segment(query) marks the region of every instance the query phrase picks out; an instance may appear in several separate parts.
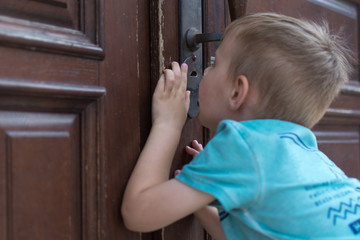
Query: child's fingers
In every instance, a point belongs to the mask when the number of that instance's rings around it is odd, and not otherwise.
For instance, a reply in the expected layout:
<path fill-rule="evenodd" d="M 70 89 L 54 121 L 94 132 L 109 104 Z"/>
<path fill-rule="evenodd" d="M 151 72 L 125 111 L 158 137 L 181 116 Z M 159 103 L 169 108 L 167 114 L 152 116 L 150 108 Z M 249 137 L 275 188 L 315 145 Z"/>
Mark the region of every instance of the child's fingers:
<path fill-rule="evenodd" d="M 159 79 L 156 86 L 155 91 L 155 92 L 159 90 L 162 91 L 164 90 L 164 86 L 165 80 L 164 74 L 162 74 Z"/>
<path fill-rule="evenodd" d="M 174 72 L 170 69 L 165 69 L 164 72 L 165 79 L 165 83 L 164 90 L 167 91 L 172 91 L 173 87 L 174 89 L 175 81 L 175 76 Z"/>
<path fill-rule="evenodd" d="M 192 146 L 195 150 L 199 152 L 203 150 L 203 148 L 202 144 L 200 144 L 197 140 L 193 140 L 192 142 Z"/>
<path fill-rule="evenodd" d="M 172 62 L 171 65 L 171 69 L 166 69 L 163 71 L 165 80 L 164 86 L 164 90 L 169 92 L 175 90 L 186 91 L 187 83 L 187 72 L 188 68 L 187 64 L 182 64 L 181 66 L 176 62 Z"/>
<path fill-rule="evenodd" d="M 180 76 L 181 74 L 180 66 L 179 66 L 178 62 L 175 62 L 175 61 L 171 63 L 172 69 L 172 70 L 176 76 Z"/>
<path fill-rule="evenodd" d="M 185 149 L 186 153 L 192 156 L 193 157 L 195 157 L 199 152 L 193 148 L 189 146 L 186 146 Z"/>
<path fill-rule="evenodd" d="M 192 143 L 192 147 L 188 146 L 187 145 L 185 149 L 188 154 L 194 157 L 200 152 L 204 149 L 203 148 L 202 144 L 198 143 L 198 141 L 197 140 L 193 140 Z"/>
<path fill-rule="evenodd" d="M 175 170 L 174 175 L 175 176 L 179 175 L 181 172 L 181 170 L 177 169 L 179 170 Z"/>
<path fill-rule="evenodd" d="M 182 77 L 182 70 L 177 62 L 172 62 L 172 70 L 175 76 L 175 88 L 177 89 L 179 89 L 183 90 L 183 88 L 181 87 L 183 83 L 181 82 L 183 82 Z"/>
<path fill-rule="evenodd" d="M 186 91 L 185 97 L 185 101 L 187 112 L 189 110 L 190 102 L 190 91 Z"/>
<path fill-rule="evenodd" d="M 184 64 L 181 64 L 181 72 L 182 90 L 186 90 L 187 86 L 187 79 L 188 65 L 186 63 L 182 63 Z"/>

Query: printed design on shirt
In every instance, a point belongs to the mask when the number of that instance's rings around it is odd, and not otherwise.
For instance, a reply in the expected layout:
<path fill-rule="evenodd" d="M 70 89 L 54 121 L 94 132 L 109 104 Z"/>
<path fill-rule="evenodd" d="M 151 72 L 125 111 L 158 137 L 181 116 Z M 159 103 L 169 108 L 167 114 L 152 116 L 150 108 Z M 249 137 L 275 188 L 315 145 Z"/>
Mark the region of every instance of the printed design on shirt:
<path fill-rule="evenodd" d="M 316 149 L 308 147 L 301 139 L 297 134 L 290 132 L 285 132 L 287 133 L 282 133 L 282 136 L 281 134 L 280 138 L 285 139 L 289 139 L 291 140 L 297 145 L 303 149 L 309 151 L 316 151 Z"/>
<path fill-rule="evenodd" d="M 356 216 L 360 217 L 360 193 L 360 187 L 352 187 L 346 182 L 337 180 L 311 185 L 305 186 L 304 189 L 307 192 L 309 200 L 313 202 L 316 207 L 320 207 L 324 210 L 324 214 L 334 227 L 342 225 L 339 225 L 341 221 L 345 221 L 348 226 L 350 231 L 355 235 L 360 235 L 360 218 L 356 219 L 355 222 Z"/>
<path fill-rule="evenodd" d="M 341 198 L 347 197 L 352 194 L 354 193 L 354 189 L 349 187 L 345 184 L 338 181 L 330 181 L 332 182 L 327 182 L 311 185 L 305 187 L 305 189 L 308 193 L 309 200 L 313 201 L 313 202 L 316 207 L 319 207 L 330 202 L 334 200 L 338 200 Z"/>
<path fill-rule="evenodd" d="M 327 218 L 330 219 L 332 219 L 332 222 L 335 227 L 336 224 L 338 219 L 341 219 L 346 220 L 348 217 L 348 215 L 357 215 L 359 211 L 360 207 L 360 206 L 358 203 L 360 202 L 360 198 L 359 196 L 357 200 L 355 200 L 352 198 L 349 199 L 348 202 L 340 202 L 340 203 L 339 207 L 335 208 L 334 207 L 330 207 L 328 210 Z"/>
<path fill-rule="evenodd" d="M 229 216 L 229 212 L 228 214 L 226 211 L 223 211 L 219 212 L 220 221 L 222 221 Z"/>
<path fill-rule="evenodd" d="M 360 234 L 360 218 L 356 220 L 357 221 L 352 222 L 348 225 L 351 230 L 352 231 L 354 235 Z M 355 190 L 355 191 L 360 192 L 360 187 L 356 187 Z M 360 197 L 358 197 L 358 201 L 359 203 L 359 199 Z"/>
<path fill-rule="evenodd" d="M 360 219 L 357 220 L 349 224 L 349 227 L 354 234 L 355 235 L 359 234 L 360 232 Z"/>

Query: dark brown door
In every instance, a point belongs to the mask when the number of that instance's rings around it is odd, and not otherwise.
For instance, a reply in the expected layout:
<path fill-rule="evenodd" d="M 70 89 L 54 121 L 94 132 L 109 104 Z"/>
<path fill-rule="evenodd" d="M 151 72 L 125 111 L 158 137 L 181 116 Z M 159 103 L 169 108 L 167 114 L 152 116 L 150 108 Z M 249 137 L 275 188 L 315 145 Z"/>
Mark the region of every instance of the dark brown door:
<path fill-rule="evenodd" d="M 8 240 L 47 239 L 105 239 L 167 239 L 171 240 L 208 239 L 206 234 L 192 216 L 186 218 L 157 232 L 144 234 L 127 231 L 122 223 L 119 209 L 123 192 L 132 169 L 149 132 L 151 124 L 151 94 L 161 71 L 168 62 L 179 59 L 178 44 L 178 0 L 128 1 L 124 0 L 0 0 L 0 214 L 0 239 Z M 360 176 L 359 141 L 360 108 L 359 101 L 359 79 L 356 72 L 351 83 L 343 89 L 342 95 L 333 105 L 320 125 L 315 129 L 321 148 L 351 176 Z M 357 55 L 358 49 L 358 1 L 342 1 L 336 11 L 313 1 L 262 0 L 234 1 L 243 4 L 247 2 L 246 12 L 273 11 L 316 19 L 325 15 L 336 29 L 344 24 L 344 32 Z M 220 32 L 230 22 L 228 1 L 206 0 L 203 4 L 204 32 Z M 202 128 L 196 119 L 187 120 L 174 162 L 174 170 L 191 160 L 182 149 L 193 139 L 199 139 L 206 143 L 212 134 Z M 208 43 L 204 49 L 204 63 L 208 63 L 219 43 Z"/>
<path fill-rule="evenodd" d="M 101 164 L 99 147 L 100 143 L 101 103 L 106 89 L 99 84 L 99 64 L 105 55 L 98 37 L 99 26 L 98 15 L 99 2 L 95 0 L 83 1 L 67 1 L 63 0 L 43 1 L 27 0 L 18 1 L 2 0 L 0 4 L 0 169 L 0 239 L 96 239 L 98 234 L 98 200 L 100 200 L 98 175 Z"/>
<path fill-rule="evenodd" d="M 121 223 L 119 211 L 121 195 L 132 166 L 140 150 L 141 130 L 146 129 L 149 123 L 149 72 L 149 3 L 145 1 L 93 0 L 0 0 L 0 228 L 0 240 L 50 239 L 55 240 L 74 239 L 138 239 L 140 234 L 127 232 Z M 142 93 L 144 88 L 148 93 Z"/>

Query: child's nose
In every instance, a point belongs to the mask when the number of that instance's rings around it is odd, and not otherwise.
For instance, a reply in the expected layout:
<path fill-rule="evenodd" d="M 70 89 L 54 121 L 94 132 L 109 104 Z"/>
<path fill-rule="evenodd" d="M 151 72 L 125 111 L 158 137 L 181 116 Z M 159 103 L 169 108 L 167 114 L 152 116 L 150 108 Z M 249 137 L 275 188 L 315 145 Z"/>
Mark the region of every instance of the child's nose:
<path fill-rule="evenodd" d="M 204 71 L 204 75 L 203 73 L 204 76 L 207 75 L 208 71 L 209 71 L 210 67 L 207 67 Z"/>

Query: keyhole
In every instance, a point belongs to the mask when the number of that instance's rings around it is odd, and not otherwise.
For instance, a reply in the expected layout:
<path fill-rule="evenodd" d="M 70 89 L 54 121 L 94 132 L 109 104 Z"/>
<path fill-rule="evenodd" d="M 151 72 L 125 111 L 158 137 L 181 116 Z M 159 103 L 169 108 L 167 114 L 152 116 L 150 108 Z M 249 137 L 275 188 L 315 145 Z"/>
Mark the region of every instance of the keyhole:
<path fill-rule="evenodd" d="M 197 72 L 196 71 L 192 71 L 190 75 L 190 76 L 195 77 L 197 77 Z"/>

